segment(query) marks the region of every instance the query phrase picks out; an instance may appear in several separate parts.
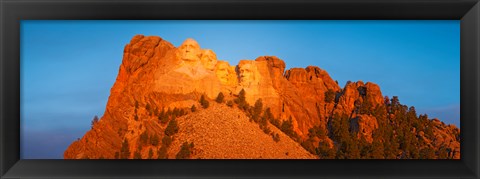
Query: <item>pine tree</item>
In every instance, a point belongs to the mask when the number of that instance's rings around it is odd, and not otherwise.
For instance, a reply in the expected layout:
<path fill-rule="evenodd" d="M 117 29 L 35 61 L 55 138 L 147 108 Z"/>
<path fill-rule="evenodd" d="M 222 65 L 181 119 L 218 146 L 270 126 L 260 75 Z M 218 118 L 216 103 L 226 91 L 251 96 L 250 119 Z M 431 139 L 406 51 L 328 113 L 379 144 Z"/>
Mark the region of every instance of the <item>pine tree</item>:
<path fill-rule="evenodd" d="M 158 135 L 154 134 L 153 135 L 151 138 L 151 145 L 156 146 L 159 144 L 159 139 Z"/>
<path fill-rule="evenodd" d="M 159 150 L 158 153 L 158 159 L 167 159 L 168 157 L 167 151 L 167 147 L 166 147 L 162 145 Z"/>
<path fill-rule="evenodd" d="M 91 127 L 93 130 L 94 125 L 98 123 L 99 119 L 97 115 L 95 115 L 91 123 Z"/>
<path fill-rule="evenodd" d="M 442 145 L 439 149 L 437 153 L 438 159 L 449 159 L 449 156 L 448 156 L 450 149 L 448 148 L 444 145 Z"/>
<path fill-rule="evenodd" d="M 272 135 L 271 133 L 272 137 L 275 142 L 279 142 L 280 141 L 280 137 L 278 133 L 272 133 Z"/>
<path fill-rule="evenodd" d="M 139 151 L 136 151 L 134 154 L 134 159 L 142 159 L 142 157 Z"/>
<path fill-rule="evenodd" d="M 253 110 L 253 114 L 252 117 L 255 122 L 258 122 L 258 120 L 263 109 L 261 108 L 263 108 L 263 104 L 261 99 L 258 99 L 255 103 Z"/>
<path fill-rule="evenodd" d="M 149 159 L 153 159 L 153 151 L 151 147 L 149 150 L 148 160 Z"/>
<path fill-rule="evenodd" d="M 435 159 L 435 153 L 434 149 L 427 147 L 420 150 L 420 152 L 419 157 L 420 155 L 420 159 Z"/>
<path fill-rule="evenodd" d="M 237 100 L 236 98 L 236 102 L 238 105 L 239 109 L 244 110 L 246 110 L 248 107 L 248 105 L 246 101 L 246 94 L 244 89 L 242 89 L 239 93 Z"/>
<path fill-rule="evenodd" d="M 289 136 L 292 137 L 294 136 L 293 126 L 293 122 L 291 116 L 289 119 L 282 122 L 280 130 Z"/>
<path fill-rule="evenodd" d="M 125 138 L 124 141 L 123 141 L 121 150 L 120 157 L 122 159 L 128 159 L 130 156 L 129 144 L 127 140 Z"/>
<path fill-rule="evenodd" d="M 165 135 L 162 139 L 162 146 L 169 147 L 171 145 L 172 141 L 172 140 L 169 136 Z"/>
<path fill-rule="evenodd" d="M 150 115 L 152 114 L 151 107 L 149 103 L 147 103 L 145 108 Z"/>
<path fill-rule="evenodd" d="M 371 154 L 371 158 L 376 159 L 384 159 L 385 157 L 384 151 L 384 147 L 383 143 L 377 140 L 375 140 L 372 142 L 372 146 L 371 149 L 372 149 L 370 153 Z"/>
<path fill-rule="evenodd" d="M 335 150 L 331 148 L 330 148 L 328 143 L 324 141 L 320 141 L 317 148 L 316 147 L 316 151 L 315 149 L 317 155 L 322 159 L 334 159 L 336 154 Z"/>
<path fill-rule="evenodd" d="M 394 111 L 398 110 L 400 106 L 401 105 L 399 101 L 398 96 L 393 96 L 391 100 L 391 113 L 394 113 Z"/>
<path fill-rule="evenodd" d="M 224 99 L 224 94 L 221 92 L 220 92 L 217 97 L 216 100 L 217 103 L 223 103 Z"/>
<path fill-rule="evenodd" d="M 193 142 L 189 144 L 186 142 L 184 142 L 181 147 L 180 151 L 177 153 L 176 158 L 177 159 L 186 159 L 190 158 L 194 145 Z"/>
<path fill-rule="evenodd" d="M 209 102 L 205 99 L 205 95 L 202 95 L 200 99 L 200 103 L 202 107 L 206 109 L 207 108 L 209 107 Z"/>
<path fill-rule="evenodd" d="M 332 89 L 328 89 L 325 93 L 325 100 L 323 100 L 327 103 L 331 103 L 334 102 L 335 98 L 335 93 Z"/>
<path fill-rule="evenodd" d="M 172 119 L 168 124 L 166 129 L 165 130 L 165 135 L 170 136 L 171 136 L 178 132 L 179 128 L 177 123 L 175 119 Z"/>
<path fill-rule="evenodd" d="M 143 145 L 147 144 L 147 142 L 149 137 L 147 131 L 145 131 L 140 135 L 140 139 L 141 145 Z"/>
<path fill-rule="evenodd" d="M 233 101 L 229 100 L 230 101 L 227 101 L 226 105 L 230 107 L 233 107 Z"/>
<path fill-rule="evenodd" d="M 309 139 L 305 140 L 305 141 L 301 143 L 301 145 L 304 149 L 313 154 L 317 153 L 316 152 L 316 149 L 312 142 L 314 141 L 312 139 Z"/>
<path fill-rule="evenodd" d="M 138 114 L 137 113 L 139 112 L 137 112 L 139 104 L 138 105 L 138 101 L 135 100 L 134 116 L 134 120 L 137 121 L 138 121 Z"/>
<path fill-rule="evenodd" d="M 344 141 L 343 145 L 346 145 L 346 151 L 345 149 L 346 157 L 349 159 L 360 159 L 360 155 L 359 142 L 354 138 L 356 137 L 352 136 L 351 139 L 347 140 Z"/>
<path fill-rule="evenodd" d="M 165 109 L 162 109 L 162 110 L 159 115 L 158 118 L 159 122 L 162 124 L 166 124 L 168 122 L 169 116 L 170 115 L 168 110 L 166 113 Z"/>
<path fill-rule="evenodd" d="M 350 127 L 348 116 L 344 115 L 342 115 L 334 114 L 334 115 L 333 119 L 330 120 L 332 131 L 331 129 L 332 136 L 334 140 L 340 142 L 349 139 L 350 137 L 349 131 Z"/>

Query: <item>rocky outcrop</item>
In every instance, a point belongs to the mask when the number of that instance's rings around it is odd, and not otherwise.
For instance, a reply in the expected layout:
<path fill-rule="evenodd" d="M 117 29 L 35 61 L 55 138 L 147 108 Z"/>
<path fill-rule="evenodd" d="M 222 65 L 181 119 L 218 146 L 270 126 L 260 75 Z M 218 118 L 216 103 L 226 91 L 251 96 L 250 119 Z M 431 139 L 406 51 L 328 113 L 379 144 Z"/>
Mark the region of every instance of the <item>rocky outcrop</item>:
<path fill-rule="evenodd" d="M 364 138 L 367 142 L 372 143 L 373 141 L 373 137 L 372 135 L 374 130 L 378 128 L 378 123 L 374 116 L 368 115 L 359 115 L 357 116 L 351 120 L 351 124 L 350 125 L 352 129 L 357 135 L 358 138 Z"/>
<path fill-rule="evenodd" d="M 294 94 L 288 96 L 291 97 L 286 99 L 285 100 L 286 107 L 289 108 L 292 113 L 293 118 L 299 123 L 297 132 L 301 135 L 305 136 L 308 132 L 308 130 L 314 126 L 319 126 L 325 129 L 329 117 L 334 107 L 334 104 L 325 102 L 325 94 L 329 89 L 336 93 L 341 89 L 329 76 L 328 73 L 317 67 L 310 66 L 304 69 L 302 68 L 293 68 L 286 71 L 285 77 L 292 85 L 294 90 L 289 92 Z"/>
<path fill-rule="evenodd" d="M 312 158 L 298 143 L 308 138 L 316 148 L 322 140 L 332 149 L 336 143 L 329 137 L 332 130 L 329 126 L 335 116 L 348 116 L 350 129 L 359 138 L 372 144 L 374 131 L 386 124 L 368 112 L 377 110 L 386 113 L 386 105 L 379 86 L 370 82 L 349 82 L 342 88 L 330 76 L 327 72 L 319 67 L 293 68 L 286 70 L 286 65 L 284 61 L 274 56 L 261 56 L 254 60 L 240 60 L 239 64 L 234 66 L 223 60 L 218 60 L 213 50 L 203 49 L 194 39 L 188 39 L 181 45 L 177 47 L 159 37 L 137 35 L 125 46 L 123 58 L 116 81 L 111 89 L 104 115 L 80 140 L 74 141 L 64 153 L 64 157 L 69 159 L 88 158 L 115 158 L 116 153 L 120 151 L 125 140 L 129 143 L 130 159 L 134 156 L 133 151 L 139 151 L 142 157 L 148 157 L 151 149 L 155 158 L 160 146 L 145 146 L 139 142 L 142 134 L 146 133 L 162 137 L 167 125 L 160 122 L 162 112 L 176 110 L 190 111 L 191 106 L 201 107 L 198 101 L 202 94 L 212 101 L 222 92 L 226 101 L 234 101 L 242 89 L 246 92 L 246 101 L 252 107 L 260 98 L 265 109 L 270 107 L 273 117 L 281 122 L 291 118 L 294 132 L 298 135 L 297 144 L 284 134 L 276 127 L 269 124 L 273 131 L 280 134 L 281 142 L 274 142 L 270 136 L 262 133 L 261 129 L 245 122 L 248 117 L 240 111 L 223 105 L 213 105 L 212 109 L 202 110 L 196 113 L 187 112 L 186 116 L 179 118 L 180 131 L 168 152 L 171 156 L 179 150 L 182 141 L 195 141 L 199 150 L 193 156 L 201 158 Z M 430 145 L 438 148 L 449 147 L 451 157 L 456 158 L 460 156 L 459 145 L 459 130 L 454 126 L 448 126 L 434 121 L 435 140 L 424 139 Z M 317 127 L 326 132 L 327 136 L 309 138 L 309 129 Z M 244 147 L 238 145 L 246 142 L 252 144 L 247 153 L 239 151 Z M 221 144 L 231 147 L 237 152 L 224 154 L 217 153 L 226 150 Z M 208 130 L 216 130 L 211 135 L 201 134 Z M 256 151 L 263 150 L 262 145 L 268 148 L 269 152 Z M 199 121 L 207 123 L 203 127 Z M 213 149 L 209 144 L 215 144 Z M 236 134 L 229 135 L 229 131 Z"/>
<path fill-rule="evenodd" d="M 434 135 L 434 139 L 431 144 L 436 148 L 441 148 L 443 147 L 448 149 L 448 156 L 452 158 L 459 159 L 460 159 L 460 143 L 458 142 L 460 139 L 460 129 L 455 126 L 451 124 L 447 125 L 441 122 L 437 119 L 436 118 L 431 121 L 435 124 Z"/>
<path fill-rule="evenodd" d="M 376 118 L 370 115 L 361 114 L 364 107 L 369 111 L 373 111 L 376 107 L 385 106 L 382 93 L 381 92 L 379 86 L 373 83 L 369 82 L 365 84 L 361 81 L 356 82 L 348 82 L 341 92 L 338 98 L 338 103 L 337 103 L 333 113 L 337 115 L 347 115 L 351 120 L 351 125 L 352 130 L 356 132 L 359 138 L 365 138 L 367 142 L 371 143 L 373 139 L 372 136 L 373 131 L 378 128 L 378 123 Z"/>

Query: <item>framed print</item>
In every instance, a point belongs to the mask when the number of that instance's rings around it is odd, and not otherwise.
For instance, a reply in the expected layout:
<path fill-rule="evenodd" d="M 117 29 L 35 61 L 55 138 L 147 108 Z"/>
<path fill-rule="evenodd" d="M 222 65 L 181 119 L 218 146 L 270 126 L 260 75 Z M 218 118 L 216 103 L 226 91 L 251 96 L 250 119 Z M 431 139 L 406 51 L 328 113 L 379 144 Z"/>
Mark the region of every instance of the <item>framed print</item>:
<path fill-rule="evenodd" d="M 479 1 L 366 1 L 351 2 L 303 1 L 181 1 L 177 2 L 159 1 L 2 1 L 1 152 L 1 176 L 5 178 L 52 177 L 108 178 L 177 177 L 206 177 L 385 178 L 418 178 L 422 177 L 479 178 L 478 117 L 478 77 Z"/>

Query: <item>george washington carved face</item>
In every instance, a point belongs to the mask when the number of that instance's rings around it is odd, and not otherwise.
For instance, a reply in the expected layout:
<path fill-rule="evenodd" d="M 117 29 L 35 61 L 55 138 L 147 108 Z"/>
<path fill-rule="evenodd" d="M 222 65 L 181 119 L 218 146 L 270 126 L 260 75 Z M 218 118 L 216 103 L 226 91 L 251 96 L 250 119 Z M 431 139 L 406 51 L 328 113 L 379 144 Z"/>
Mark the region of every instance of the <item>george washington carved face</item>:
<path fill-rule="evenodd" d="M 193 39 L 189 38 L 190 39 L 186 39 L 179 48 L 178 54 L 180 58 L 184 61 L 188 63 L 194 63 L 199 61 L 201 56 L 202 52 L 198 43 Z"/>
<path fill-rule="evenodd" d="M 215 53 L 211 50 L 204 50 L 202 54 L 201 61 L 204 67 L 209 70 L 214 70 L 215 66 L 217 62 L 217 58 Z"/>

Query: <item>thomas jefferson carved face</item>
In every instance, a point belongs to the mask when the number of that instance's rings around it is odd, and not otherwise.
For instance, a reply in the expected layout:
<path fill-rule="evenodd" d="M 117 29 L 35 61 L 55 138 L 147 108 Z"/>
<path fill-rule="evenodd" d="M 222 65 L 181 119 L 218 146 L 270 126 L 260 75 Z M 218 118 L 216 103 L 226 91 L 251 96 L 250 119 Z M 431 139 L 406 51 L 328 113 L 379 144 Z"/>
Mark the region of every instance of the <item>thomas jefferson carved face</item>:
<path fill-rule="evenodd" d="M 209 70 L 213 70 L 214 69 L 217 62 L 217 58 L 215 53 L 211 50 L 204 50 L 202 54 L 201 61 L 205 68 Z"/>
<path fill-rule="evenodd" d="M 186 39 L 179 48 L 179 57 L 184 61 L 190 63 L 194 63 L 200 60 L 201 52 L 201 50 L 199 45 L 194 39 L 188 38 L 190 39 Z"/>

